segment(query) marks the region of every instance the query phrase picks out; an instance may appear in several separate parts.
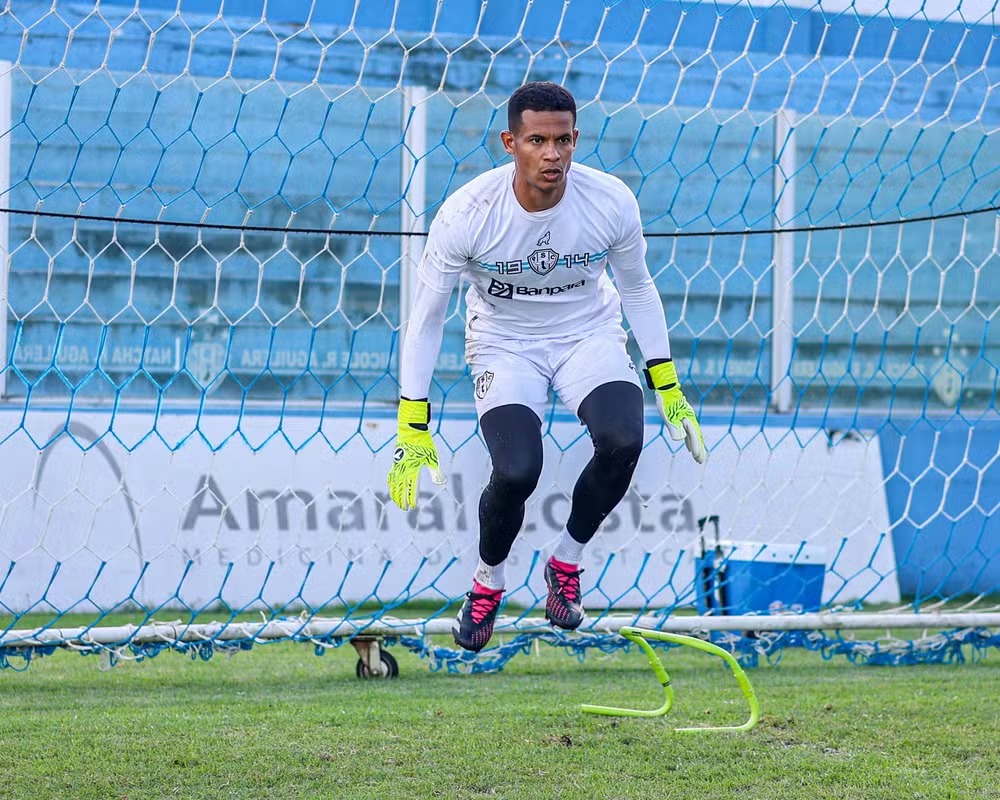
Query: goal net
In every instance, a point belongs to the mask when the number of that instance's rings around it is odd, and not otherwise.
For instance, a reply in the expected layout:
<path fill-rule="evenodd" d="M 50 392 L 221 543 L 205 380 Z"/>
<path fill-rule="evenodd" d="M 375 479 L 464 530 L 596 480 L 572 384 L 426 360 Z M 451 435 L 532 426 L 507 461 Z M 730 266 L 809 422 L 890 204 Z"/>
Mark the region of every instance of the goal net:
<path fill-rule="evenodd" d="M 998 364 L 1000 137 L 998 17 L 994 0 L 781 0 L 762 2 L 439 0 L 435 2 L 9 2 L 0 14 L 0 89 L 0 464 L 0 667 L 63 648 L 141 658 L 168 649 L 202 653 L 291 639 L 329 648 L 358 636 L 386 636 L 448 665 L 500 666 L 535 636 L 576 651 L 613 648 L 622 624 L 704 633 L 752 659 L 796 643 L 885 663 L 961 656 L 998 643 L 1000 580 Z M 545 468 L 509 563 L 507 598 L 494 647 L 475 660 L 432 636 L 448 632 L 477 560 L 478 496 L 490 474 L 463 355 L 463 298 L 456 292 L 432 389 L 433 429 L 449 484 L 422 484 L 418 509 L 404 513 L 389 503 L 385 483 L 394 439 L 399 347 L 424 232 L 446 195 L 506 158 L 499 141 L 508 93 L 528 79 L 563 82 L 580 103 L 578 161 L 620 176 L 636 193 L 684 387 L 701 420 L 712 458 L 702 469 L 665 436 L 654 407 L 647 408 L 645 445 L 632 487 L 584 555 L 587 621 L 578 635 L 556 635 L 543 624 L 543 560 L 566 520 L 573 483 L 592 451 L 585 429 L 554 400 L 544 424 Z M 864 628 L 893 633 L 863 642 L 849 631 Z"/>

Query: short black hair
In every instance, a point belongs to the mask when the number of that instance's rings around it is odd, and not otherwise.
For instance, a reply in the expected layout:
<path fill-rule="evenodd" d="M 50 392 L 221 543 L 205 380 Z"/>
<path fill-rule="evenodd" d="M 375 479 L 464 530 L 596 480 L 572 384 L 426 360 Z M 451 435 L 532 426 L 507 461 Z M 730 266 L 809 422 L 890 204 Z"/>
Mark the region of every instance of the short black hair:
<path fill-rule="evenodd" d="M 523 111 L 551 111 L 562 112 L 567 111 L 572 113 L 574 128 L 576 124 L 577 113 L 575 100 L 572 94 L 562 86 L 553 82 L 540 81 L 526 83 L 514 91 L 508 100 L 508 130 L 515 132 L 520 127 Z"/>

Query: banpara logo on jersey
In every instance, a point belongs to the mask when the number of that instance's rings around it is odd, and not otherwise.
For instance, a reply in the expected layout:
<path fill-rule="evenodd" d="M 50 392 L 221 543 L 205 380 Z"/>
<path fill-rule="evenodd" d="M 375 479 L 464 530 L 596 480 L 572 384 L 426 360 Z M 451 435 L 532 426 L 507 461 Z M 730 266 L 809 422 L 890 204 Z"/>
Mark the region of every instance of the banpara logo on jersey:
<path fill-rule="evenodd" d="M 492 278 L 487 291 L 489 296 L 504 299 L 512 299 L 519 297 L 553 296 L 582 287 L 586 284 L 586 280 L 582 279 L 576 282 L 560 286 L 533 287 L 529 286 L 517 286 Z"/>

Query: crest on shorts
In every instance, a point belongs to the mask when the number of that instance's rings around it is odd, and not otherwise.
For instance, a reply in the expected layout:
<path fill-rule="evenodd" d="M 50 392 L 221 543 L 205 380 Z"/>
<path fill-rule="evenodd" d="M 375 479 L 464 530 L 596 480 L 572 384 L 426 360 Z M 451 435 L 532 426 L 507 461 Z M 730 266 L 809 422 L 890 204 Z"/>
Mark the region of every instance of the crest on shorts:
<path fill-rule="evenodd" d="M 476 380 L 475 388 L 477 399 L 484 399 L 494 379 L 494 373 L 489 371 L 484 371 Z"/>

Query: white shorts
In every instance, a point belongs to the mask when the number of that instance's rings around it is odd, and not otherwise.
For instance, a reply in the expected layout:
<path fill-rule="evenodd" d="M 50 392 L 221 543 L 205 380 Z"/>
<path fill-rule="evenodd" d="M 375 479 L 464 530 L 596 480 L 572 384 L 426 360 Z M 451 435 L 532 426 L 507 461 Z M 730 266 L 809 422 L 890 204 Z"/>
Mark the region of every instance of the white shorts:
<path fill-rule="evenodd" d="M 473 378 L 477 413 L 480 418 L 489 410 L 503 405 L 516 404 L 530 407 L 541 420 L 545 419 L 549 401 L 548 388 L 552 389 L 569 410 L 576 414 L 584 399 L 597 387 L 610 382 L 623 381 L 643 386 L 627 350 L 627 334 L 618 326 L 602 328 L 581 339 L 550 340 L 500 339 L 494 336 L 473 336 L 466 339 L 466 356 Z"/>

